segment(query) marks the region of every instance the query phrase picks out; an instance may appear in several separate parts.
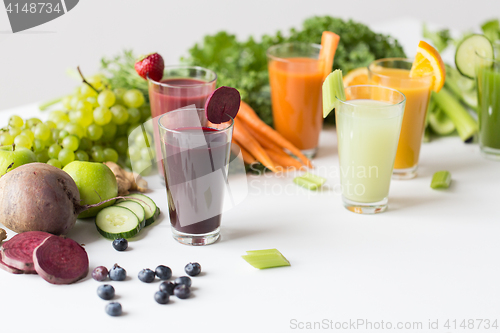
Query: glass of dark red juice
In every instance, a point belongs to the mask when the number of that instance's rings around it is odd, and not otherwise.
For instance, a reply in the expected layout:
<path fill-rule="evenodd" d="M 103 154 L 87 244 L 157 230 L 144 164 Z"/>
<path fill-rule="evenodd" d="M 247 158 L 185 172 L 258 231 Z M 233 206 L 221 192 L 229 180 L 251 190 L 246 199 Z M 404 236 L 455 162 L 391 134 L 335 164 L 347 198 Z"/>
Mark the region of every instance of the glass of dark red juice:
<path fill-rule="evenodd" d="M 195 245 L 206 245 L 214 243 L 220 237 L 220 228 L 224 197 L 229 188 L 227 180 L 233 127 L 233 119 L 227 115 L 227 120 L 219 124 L 211 124 L 206 117 L 204 109 L 189 107 L 183 109 L 172 111 L 161 116 L 158 120 L 159 131 L 163 162 L 170 221 L 174 238 L 182 244 Z"/>
<path fill-rule="evenodd" d="M 190 105 L 195 105 L 196 108 L 203 108 L 208 97 L 215 89 L 216 85 L 217 75 L 212 71 L 205 68 L 194 66 L 166 66 L 164 70 L 164 74 L 161 81 L 155 81 L 148 78 L 148 86 L 152 117 L 154 119 L 170 111 L 175 110 Z M 157 121 L 153 121 L 155 142 L 159 142 L 157 125 Z M 156 143 L 156 156 L 161 156 L 161 147 Z M 162 167 L 158 162 L 158 169 L 161 177 L 164 175 L 161 171 Z"/>

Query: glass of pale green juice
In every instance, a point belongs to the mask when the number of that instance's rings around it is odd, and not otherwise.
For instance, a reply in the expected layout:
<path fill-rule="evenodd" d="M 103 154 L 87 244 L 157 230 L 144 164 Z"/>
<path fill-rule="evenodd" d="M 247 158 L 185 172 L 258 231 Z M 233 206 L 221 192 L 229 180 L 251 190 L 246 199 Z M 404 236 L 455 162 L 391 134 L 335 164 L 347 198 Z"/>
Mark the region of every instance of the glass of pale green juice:
<path fill-rule="evenodd" d="M 481 152 L 486 158 L 500 161 L 500 59 L 497 48 L 497 54 L 495 59 L 486 58 L 476 52 L 476 74 L 478 98 L 479 141 Z"/>
<path fill-rule="evenodd" d="M 390 183 L 393 170 L 406 100 L 404 94 L 394 89 L 372 85 L 358 85 L 345 88 L 346 101 L 338 100 L 336 110 L 336 122 L 338 141 L 338 150 L 340 166 L 340 177 L 342 189 L 342 197 L 345 208 L 353 212 L 363 214 L 371 214 L 383 212 L 387 209 Z"/>

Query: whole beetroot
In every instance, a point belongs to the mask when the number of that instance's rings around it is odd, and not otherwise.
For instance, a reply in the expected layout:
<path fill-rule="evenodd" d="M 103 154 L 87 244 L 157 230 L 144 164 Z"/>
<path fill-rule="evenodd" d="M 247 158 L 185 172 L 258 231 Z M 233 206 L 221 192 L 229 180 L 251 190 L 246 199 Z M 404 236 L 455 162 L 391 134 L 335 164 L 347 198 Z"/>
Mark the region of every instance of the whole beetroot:
<path fill-rule="evenodd" d="M 62 170 L 44 163 L 29 163 L 21 166 L 0 177 L 0 221 L 8 228 L 18 233 L 29 231 L 43 231 L 57 235 L 66 234 L 75 224 L 78 214 L 85 209 L 79 204 L 80 198 L 78 189 L 72 178 Z"/>

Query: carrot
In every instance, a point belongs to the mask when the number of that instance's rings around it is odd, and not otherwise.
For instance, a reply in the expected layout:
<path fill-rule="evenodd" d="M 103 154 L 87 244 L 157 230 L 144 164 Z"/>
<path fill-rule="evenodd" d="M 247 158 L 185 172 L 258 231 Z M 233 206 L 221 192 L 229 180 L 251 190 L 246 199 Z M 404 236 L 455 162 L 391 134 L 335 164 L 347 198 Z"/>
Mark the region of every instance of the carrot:
<path fill-rule="evenodd" d="M 321 44 L 321 49 L 319 55 L 319 59 L 323 61 L 324 67 L 324 79 L 332 72 L 332 68 L 335 54 L 340 38 L 337 34 L 329 31 L 323 31 L 322 35 Z"/>
<path fill-rule="evenodd" d="M 235 140 L 233 138 L 233 142 L 237 144 L 241 152 L 243 159 L 246 164 L 252 164 L 257 162 L 255 158 L 240 144 Z"/>
<path fill-rule="evenodd" d="M 236 117 L 234 120 L 234 125 L 233 138 L 253 156 L 260 162 L 269 169 L 274 172 L 278 172 L 277 171 L 274 164 L 267 153 L 257 141 L 245 128 L 245 124 L 241 122 L 241 120 Z"/>
<path fill-rule="evenodd" d="M 310 168 L 313 168 L 312 162 L 296 147 L 290 142 L 260 119 L 252 108 L 246 103 L 242 101 L 240 107 L 237 118 L 243 120 L 248 127 L 252 129 L 257 133 L 266 138 L 277 145 L 290 151 L 294 155 L 298 157 L 302 162 L 304 164 Z"/>
<path fill-rule="evenodd" d="M 277 169 L 279 165 L 280 166 L 286 169 L 292 168 L 298 170 L 305 168 L 303 164 L 299 161 L 290 156 L 284 152 L 277 152 L 273 150 L 268 150 L 267 152 L 273 161 L 277 165 Z"/>
<path fill-rule="evenodd" d="M 246 127 L 247 131 L 258 141 L 261 146 L 267 150 L 272 150 L 285 153 L 282 148 L 277 145 L 271 141 L 267 138 L 261 135 L 252 128 L 246 124 L 246 122 L 241 119 L 247 126 Z"/>

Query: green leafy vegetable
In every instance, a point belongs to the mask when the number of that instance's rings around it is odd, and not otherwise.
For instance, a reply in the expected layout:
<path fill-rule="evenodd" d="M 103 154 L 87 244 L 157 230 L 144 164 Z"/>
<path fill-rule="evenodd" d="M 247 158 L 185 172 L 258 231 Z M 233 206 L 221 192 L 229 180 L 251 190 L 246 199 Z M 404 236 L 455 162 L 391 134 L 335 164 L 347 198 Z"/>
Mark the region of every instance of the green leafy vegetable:
<path fill-rule="evenodd" d="M 446 49 L 453 40 L 453 38 L 451 37 L 449 29 L 445 29 L 434 31 L 429 30 L 426 24 L 424 22 L 423 29 L 423 37 L 430 40 L 433 45 L 435 46 L 439 53 Z"/>
<path fill-rule="evenodd" d="M 251 105 L 263 121 L 272 126 L 272 119 L 270 93 L 267 68 L 266 50 L 272 45 L 285 42 L 301 41 L 320 44 L 322 31 L 333 31 L 341 37 L 335 56 L 333 69 L 341 69 L 346 73 L 350 70 L 367 65 L 375 59 L 387 57 L 404 57 L 405 55 L 401 46 L 394 38 L 373 32 L 365 25 L 350 20 L 346 21 L 328 16 L 317 16 L 305 20 L 301 29 L 291 29 L 288 35 L 284 35 L 279 31 L 274 35 L 263 35 L 259 42 L 251 37 L 245 41 L 238 41 L 236 36 L 223 32 L 205 36 L 202 43 L 196 44 L 189 50 L 189 55 L 180 60 L 185 63 L 209 68 L 218 74 L 218 86 L 225 85 L 235 87 L 240 91 L 242 99 Z M 335 118 L 331 115 L 325 119 L 332 124 Z"/>
<path fill-rule="evenodd" d="M 485 36 L 493 42 L 500 39 L 500 23 L 498 19 L 494 19 L 486 22 L 481 26 L 481 28 Z"/>

